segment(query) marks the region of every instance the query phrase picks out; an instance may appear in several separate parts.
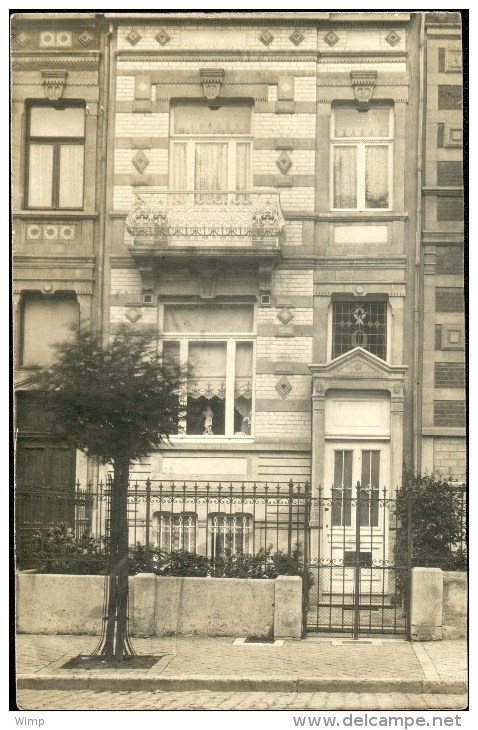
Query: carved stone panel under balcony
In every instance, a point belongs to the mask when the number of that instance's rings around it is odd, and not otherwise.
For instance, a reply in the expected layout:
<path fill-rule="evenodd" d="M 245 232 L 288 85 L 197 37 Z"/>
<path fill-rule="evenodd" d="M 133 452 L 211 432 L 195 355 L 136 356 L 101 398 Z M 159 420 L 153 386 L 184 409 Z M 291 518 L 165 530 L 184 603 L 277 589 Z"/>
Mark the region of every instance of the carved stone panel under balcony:
<path fill-rule="evenodd" d="M 285 225 L 278 192 L 220 191 L 204 191 L 172 192 L 148 188 L 135 191 L 135 205 L 126 218 L 126 228 L 133 240 L 130 251 L 135 257 L 147 254 L 150 258 L 156 252 L 161 255 L 181 255 L 182 251 L 216 255 L 235 253 L 273 257 L 279 253 L 279 236 Z"/>

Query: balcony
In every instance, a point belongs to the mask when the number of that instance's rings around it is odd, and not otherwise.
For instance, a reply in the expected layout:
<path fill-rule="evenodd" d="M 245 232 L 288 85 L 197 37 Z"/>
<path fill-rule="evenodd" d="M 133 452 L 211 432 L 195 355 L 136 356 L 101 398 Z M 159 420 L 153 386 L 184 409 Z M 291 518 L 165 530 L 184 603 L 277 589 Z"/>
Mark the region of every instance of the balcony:
<path fill-rule="evenodd" d="M 279 236 L 285 225 L 278 192 L 220 191 L 171 192 L 149 188 L 136 191 L 134 205 L 126 219 L 126 229 L 133 239 L 131 249 L 133 256 L 161 254 L 181 255 L 199 252 L 211 255 L 219 255 L 232 253 L 269 256 L 279 253 Z"/>

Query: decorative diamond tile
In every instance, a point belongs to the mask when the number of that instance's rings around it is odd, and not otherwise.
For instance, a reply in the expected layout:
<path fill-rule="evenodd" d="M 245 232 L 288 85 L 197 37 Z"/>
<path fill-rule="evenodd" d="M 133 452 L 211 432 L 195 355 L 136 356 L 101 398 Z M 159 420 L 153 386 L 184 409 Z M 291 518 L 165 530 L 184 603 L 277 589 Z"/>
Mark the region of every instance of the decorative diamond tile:
<path fill-rule="evenodd" d="M 20 34 L 15 37 L 16 42 L 22 47 L 24 47 L 30 39 L 30 36 L 23 32 L 20 33 Z"/>
<path fill-rule="evenodd" d="M 149 159 L 145 154 L 143 150 L 138 150 L 132 161 L 133 165 L 140 174 L 142 174 L 149 164 Z"/>
<path fill-rule="evenodd" d="M 45 239 L 48 240 L 57 240 L 58 238 L 58 227 L 56 226 L 50 225 L 46 225 L 43 229 L 43 234 Z"/>
<path fill-rule="evenodd" d="M 135 324 L 142 316 L 142 315 L 141 311 L 136 308 L 130 308 L 125 312 L 124 316 L 133 324 Z"/>
<path fill-rule="evenodd" d="M 76 227 L 73 225 L 61 225 L 59 231 L 60 235 L 60 239 L 65 240 L 74 240 L 76 233 Z"/>
<path fill-rule="evenodd" d="M 297 46 L 301 44 L 305 37 L 300 31 L 296 29 L 289 37 L 290 40 Z"/>
<path fill-rule="evenodd" d="M 63 31 L 56 34 L 56 45 L 60 47 L 72 47 L 72 33 L 70 32 Z"/>
<path fill-rule="evenodd" d="M 292 385 L 286 376 L 284 376 L 276 383 L 275 388 L 276 390 L 283 399 L 285 399 L 292 389 Z"/>
<path fill-rule="evenodd" d="M 89 44 L 93 39 L 93 35 L 92 35 L 86 31 L 83 32 L 83 33 L 78 36 L 78 41 L 85 47 L 89 45 Z"/>
<path fill-rule="evenodd" d="M 397 45 L 400 41 L 401 40 L 401 36 L 397 33 L 395 31 L 391 31 L 385 38 L 386 42 L 393 47 Z"/>
<path fill-rule="evenodd" d="M 332 47 L 340 40 L 338 35 L 334 32 L 333 31 L 329 31 L 324 37 L 325 42 L 330 46 Z"/>
<path fill-rule="evenodd" d="M 134 46 L 140 41 L 142 37 L 138 32 L 133 29 L 130 32 L 126 37 L 126 39 L 130 44 Z"/>
<path fill-rule="evenodd" d="M 259 40 L 266 46 L 269 46 L 270 44 L 274 39 L 274 35 L 268 30 L 266 30 L 259 36 Z"/>
<path fill-rule="evenodd" d="M 163 29 L 162 29 L 156 34 L 155 38 L 160 45 L 163 46 L 167 44 L 171 39 L 171 38 L 167 32 Z"/>
<path fill-rule="evenodd" d="M 56 43 L 55 34 L 48 31 L 40 33 L 39 44 L 40 47 L 54 47 Z"/>
<path fill-rule="evenodd" d="M 41 229 L 40 225 L 32 224 L 27 226 L 27 230 L 26 235 L 27 239 L 32 240 L 36 240 L 40 239 L 41 235 Z"/>
<path fill-rule="evenodd" d="M 292 161 L 286 151 L 282 151 L 280 155 L 276 161 L 276 164 L 280 170 L 284 175 L 289 171 L 292 165 Z"/>
<path fill-rule="evenodd" d="M 293 318 L 294 316 L 290 310 L 288 309 L 283 309 L 278 313 L 277 318 L 285 325 L 289 323 Z"/>

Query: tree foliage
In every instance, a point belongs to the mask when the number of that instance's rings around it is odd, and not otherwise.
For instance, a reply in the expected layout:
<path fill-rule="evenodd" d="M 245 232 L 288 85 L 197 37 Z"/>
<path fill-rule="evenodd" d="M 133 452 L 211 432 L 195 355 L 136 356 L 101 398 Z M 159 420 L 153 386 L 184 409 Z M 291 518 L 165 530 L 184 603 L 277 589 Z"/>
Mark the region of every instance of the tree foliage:
<path fill-rule="evenodd" d="M 397 565 L 407 565 L 409 538 L 411 538 L 411 551 L 410 560 L 412 566 L 437 567 L 444 569 L 466 570 L 466 496 L 463 488 L 452 487 L 449 482 L 434 474 L 419 475 L 405 468 L 401 488 L 397 493 L 396 511 L 399 525 L 397 532 L 395 551 Z"/>
<path fill-rule="evenodd" d="M 57 348 L 58 358 L 54 364 L 39 373 L 35 383 L 40 391 L 47 396 L 47 406 L 52 418 L 53 434 L 59 439 L 100 458 L 103 463 L 125 456 L 132 460 L 144 457 L 176 431 L 179 413 L 179 390 L 184 377 L 178 366 L 158 355 L 151 333 L 138 333 L 125 326 L 119 329 L 104 348 L 98 338 L 91 338 L 87 331 L 80 333 L 75 341 L 62 344 Z"/>
<path fill-rule="evenodd" d="M 68 341 L 57 348 L 58 360 L 37 374 L 35 385 L 46 397 L 47 408 L 50 413 L 53 433 L 58 439 L 97 457 L 103 462 L 112 462 L 114 474 L 110 498 L 108 548 L 108 590 L 107 594 L 105 632 L 98 650 L 105 658 L 121 662 L 126 655 L 132 653 L 127 630 L 128 579 L 128 487 L 131 462 L 147 455 L 177 431 L 180 406 L 180 391 L 184 376 L 178 365 L 163 358 L 156 350 L 154 333 L 143 332 L 124 326 L 118 329 L 106 346 L 84 330 L 72 341 Z"/>

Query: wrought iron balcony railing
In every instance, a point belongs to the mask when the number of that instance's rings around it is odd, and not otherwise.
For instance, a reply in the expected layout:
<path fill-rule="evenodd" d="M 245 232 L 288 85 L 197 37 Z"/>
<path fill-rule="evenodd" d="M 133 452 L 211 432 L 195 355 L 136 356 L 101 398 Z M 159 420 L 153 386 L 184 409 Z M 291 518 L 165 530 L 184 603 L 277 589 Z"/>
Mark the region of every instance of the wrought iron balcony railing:
<path fill-rule="evenodd" d="M 280 205 L 279 193 L 275 192 L 224 191 L 166 191 L 148 188 L 136 191 L 134 206 L 126 218 L 126 228 L 133 238 L 144 237 L 162 238 L 179 237 L 226 237 L 264 239 L 276 239 L 285 225 Z"/>

